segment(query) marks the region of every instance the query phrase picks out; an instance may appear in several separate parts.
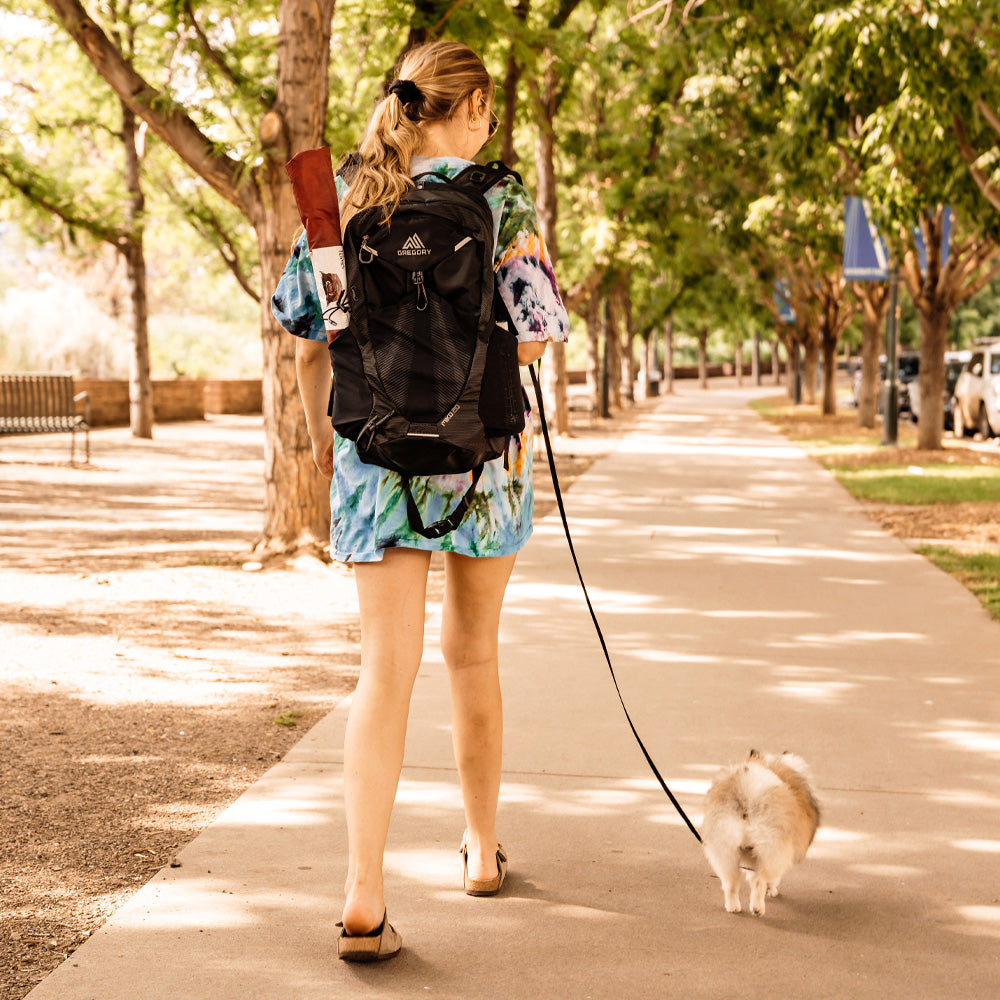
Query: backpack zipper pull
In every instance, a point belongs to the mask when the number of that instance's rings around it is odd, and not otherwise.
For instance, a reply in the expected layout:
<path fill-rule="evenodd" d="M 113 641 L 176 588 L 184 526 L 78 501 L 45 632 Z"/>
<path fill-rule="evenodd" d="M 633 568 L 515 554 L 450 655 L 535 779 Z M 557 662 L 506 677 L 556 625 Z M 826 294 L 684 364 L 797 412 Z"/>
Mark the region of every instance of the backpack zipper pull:
<path fill-rule="evenodd" d="M 425 311 L 429 303 L 424 283 L 424 272 L 420 271 L 416 271 L 412 273 L 412 279 L 417 287 L 417 311 Z"/>
<path fill-rule="evenodd" d="M 367 244 L 367 234 L 363 239 L 362 244 L 358 252 L 358 259 L 361 264 L 369 264 L 374 258 L 378 256 L 377 252 Z"/>

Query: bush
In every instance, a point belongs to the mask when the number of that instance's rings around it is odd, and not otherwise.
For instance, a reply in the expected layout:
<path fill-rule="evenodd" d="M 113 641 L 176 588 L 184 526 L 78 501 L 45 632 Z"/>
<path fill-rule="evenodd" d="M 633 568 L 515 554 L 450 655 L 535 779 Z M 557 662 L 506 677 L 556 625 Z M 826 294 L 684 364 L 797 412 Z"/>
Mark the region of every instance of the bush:
<path fill-rule="evenodd" d="M 9 287 L 0 302 L 0 368 L 10 371 L 69 371 L 80 377 L 95 378 L 127 377 L 129 368 L 130 336 L 119 321 L 105 313 L 74 284 L 62 285 L 53 282 L 44 288 Z"/>

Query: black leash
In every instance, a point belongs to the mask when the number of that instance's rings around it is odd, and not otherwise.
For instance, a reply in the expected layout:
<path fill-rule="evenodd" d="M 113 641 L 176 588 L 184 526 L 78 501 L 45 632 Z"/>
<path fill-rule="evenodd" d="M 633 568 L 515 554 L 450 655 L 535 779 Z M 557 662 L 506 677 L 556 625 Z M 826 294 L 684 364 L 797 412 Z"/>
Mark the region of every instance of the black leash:
<path fill-rule="evenodd" d="M 596 630 L 618 697 L 631 730 L 649 766 L 668 798 L 695 838 L 701 843 L 702 837 L 665 782 L 638 733 L 625 704 L 612 664 L 608 648 L 587 590 L 573 544 L 558 481 L 551 442 L 545 416 L 541 390 L 534 364 L 528 366 L 534 390 L 556 500 L 570 552 L 589 612 Z"/>

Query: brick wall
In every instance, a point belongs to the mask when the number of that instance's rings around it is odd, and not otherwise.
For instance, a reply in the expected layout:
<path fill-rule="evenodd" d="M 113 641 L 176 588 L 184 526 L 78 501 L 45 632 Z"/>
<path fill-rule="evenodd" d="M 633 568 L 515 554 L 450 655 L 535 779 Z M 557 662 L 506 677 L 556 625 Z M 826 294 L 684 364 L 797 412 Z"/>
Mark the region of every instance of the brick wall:
<path fill-rule="evenodd" d="M 204 385 L 204 405 L 205 413 L 258 414 L 262 413 L 262 384 L 260 379 L 248 379 L 246 380 L 207 380 Z"/>
<path fill-rule="evenodd" d="M 262 409 L 261 380 L 228 380 L 172 379 L 152 381 L 154 423 L 204 419 L 206 413 L 260 413 Z M 75 379 L 75 392 L 86 391 L 90 397 L 92 426 L 129 425 L 128 381 L 122 380 Z"/>

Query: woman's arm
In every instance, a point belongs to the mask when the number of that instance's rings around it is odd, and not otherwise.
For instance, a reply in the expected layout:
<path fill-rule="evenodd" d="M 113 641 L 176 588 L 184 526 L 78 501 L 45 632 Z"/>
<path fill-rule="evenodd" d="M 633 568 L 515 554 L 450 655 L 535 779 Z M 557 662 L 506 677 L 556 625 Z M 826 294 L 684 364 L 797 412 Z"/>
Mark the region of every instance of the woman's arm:
<path fill-rule="evenodd" d="M 297 338 L 295 360 L 298 385 L 305 413 L 308 431 L 311 439 L 314 461 L 320 471 L 327 479 L 331 479 L 333 474 L 332 456 L 333 440 L 333 430 L 328 411 L 332 376 L 327 342 Z"/>

